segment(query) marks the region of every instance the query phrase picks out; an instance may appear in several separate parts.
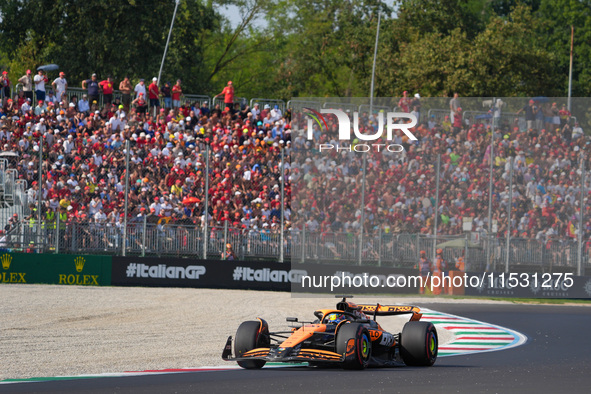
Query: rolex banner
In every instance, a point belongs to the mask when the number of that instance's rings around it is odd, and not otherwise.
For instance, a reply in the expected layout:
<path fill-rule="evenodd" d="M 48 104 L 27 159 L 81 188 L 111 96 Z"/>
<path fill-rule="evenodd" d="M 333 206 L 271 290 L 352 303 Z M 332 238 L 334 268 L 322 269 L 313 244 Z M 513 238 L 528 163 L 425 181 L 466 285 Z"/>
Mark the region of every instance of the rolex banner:
<path fill-rule="evenodd" d="M 34 283 L 91 286 L 105 286 L 111 284 L 111 256 L 98 256 L 67 254 L 43 254 L 11 253 L 5 252 L 0 255 L 1 266 L 0 275 L 0 283 Z"/>

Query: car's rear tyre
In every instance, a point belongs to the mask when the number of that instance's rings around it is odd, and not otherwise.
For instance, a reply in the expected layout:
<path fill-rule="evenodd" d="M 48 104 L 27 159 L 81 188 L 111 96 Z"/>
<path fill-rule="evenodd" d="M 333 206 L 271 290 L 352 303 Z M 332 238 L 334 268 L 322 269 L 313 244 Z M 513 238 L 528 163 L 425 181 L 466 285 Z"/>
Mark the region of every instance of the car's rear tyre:
<path fill-rule="evenodd" d="M 400 338 L 400 354 L 405 364 L 411 366 L 431 366 L 436 362 L 438 351 L 438 337 L 437 332 L 433 324 L 429 322 L 415 321 L 411 321 L 404 325 Z"/>
<path fill-rule="evenodd" d="M 258 321 L 245 321 L 238 327 L 235 338 L 234 345 L 234 352 L 236 357 L 242 357 L 243 354 L 251 350 L 261 347 L 269 347 L 269 334 L 268 325 L 264 320 Z M 266 361 L 262 360 L 248 360 L 244 361 L 237 361 L 238 365 L 246 369 L 260 369 L 265 365 Z"/>
<path fill-rule="evenodd" d="M 344 354 L 345 358 L 342 365 L 344 369 L 363 369 L 367 367 L 371 357 L 371 340 L 368 331 L 362 324 L 356 323 L 343 323 L 338 329 L 335 340 L 336 346 L 336 353 Z"/>

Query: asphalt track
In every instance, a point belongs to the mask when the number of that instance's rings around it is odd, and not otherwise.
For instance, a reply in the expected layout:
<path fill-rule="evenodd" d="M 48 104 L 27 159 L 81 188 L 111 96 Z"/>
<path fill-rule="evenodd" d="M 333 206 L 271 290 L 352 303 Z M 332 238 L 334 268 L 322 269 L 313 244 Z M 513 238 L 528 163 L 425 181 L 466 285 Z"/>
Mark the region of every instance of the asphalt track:
<path fill-rule="evenodd" d="M 527 343 L 515 348 L 493 352 L 439 358 L 433 368 L 418 368 L 370 369 L 363 371 L 343 371 L 339 369 L 319 369 L 303 367 L 271 368 L 253 371 L 245 370 L 182 373 L 124 377 L 24 383 L 1 385 L 0 392 L 21 393 L 202 393 L 367 393 L 452 393 L 587 393 L 591 392 L 591 307 L 553 305 L 423 304 L 428 308 L 506 327 L 525 334 L 528 338 Z"/>

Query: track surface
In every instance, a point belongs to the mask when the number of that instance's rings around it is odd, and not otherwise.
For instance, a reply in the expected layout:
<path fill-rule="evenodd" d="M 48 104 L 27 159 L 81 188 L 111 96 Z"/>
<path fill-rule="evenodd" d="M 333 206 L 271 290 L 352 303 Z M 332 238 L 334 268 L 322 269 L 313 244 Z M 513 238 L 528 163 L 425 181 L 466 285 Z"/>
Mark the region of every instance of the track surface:
<path fill-rule="evenodd" d="M 22 383 L 0 386 L 0 392 L 21 393 L 41 392 L 112 393 L 237 393 L 275 393 L 282 392 L 313 393 L 411 392 L 418 393 L 483 392 L 588 393 L 591 387 L 591 336 L 588 331 L 591 326 L 591 308 L 572 306 L 518 305 L 461 305 L 421 305 L 441 311 L 514 329 L 526 335 L 530 339 L 525 345 L 512 349 L 495 352 L 439 358 L 433 368 L 421 368 L 371 369 L 363 371 L 343 371 L 339 369 L 317 369 L 304 367 L 272 368 L 254 371 L 240 370 L 168 374 L 133 377 Z"/>

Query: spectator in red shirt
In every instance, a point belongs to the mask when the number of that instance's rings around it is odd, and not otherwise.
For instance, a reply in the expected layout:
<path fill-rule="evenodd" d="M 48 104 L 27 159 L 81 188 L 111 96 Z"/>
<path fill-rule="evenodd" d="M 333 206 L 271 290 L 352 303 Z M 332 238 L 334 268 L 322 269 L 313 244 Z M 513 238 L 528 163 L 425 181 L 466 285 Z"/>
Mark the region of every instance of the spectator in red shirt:
<path fill-rule="evenodd" d="M 150 108 L 156 108 L 157 111 L 159 107 L 159 96 L 160 94 L 158 84 L 158 80 L 155 76 L 152 80 L 152 82 L 148 87 L 148 92 L 149 98 Z"/>
<path fill-rule="evenodd" d="M 113 82 L 111 76 L 107 76 L 109 77 L 105 80 L 101 81 L 99 84 L 102 90 L 104 101 L 104 105 L 106 106 L 111 104 L 113 99 Z"/>
<path fill-rule="evenodd" d="M 180 97 L 182 93 L 181 80 L 179 79 L 173 87 L 172 90 L 172 94 L 173 108 L 179 108 L 181 104 L 180 99 Z"/>
<path fill-rule="evenodd" d="M 233 86 L 232 81 L 228 81 L 228 83 L 226 87 L 222 90 L 222 92 L 215 96 L 216 98 L 222 95 L 224 95 L 224 100 L 226 110 L 231 113 L 233 108 L 234 98 L 234 90 Z"/>
<path fill-rule="evenodd" d="M 148 106 L 143 94 L 144 93 L 139 93 L 138 98 L 132 101 L 132 105 L 136 105 L 136 112 L 139 114 L 145 114 Z"/>
<path fill-rule="evenodd" d="M 402 111 L 403 112 L 407 113 L 410 112 L 410 107 L 412 100 L 408 97 L 408 93 L 409 92 L 405 91 L 403 92 L 403 96 L 399 101 L 398 105 Z"/>
<path fill-rule="evenodd" d="M 1 76 L 0 79 L 0 83 L 2 86 L 3 91 L 5 97 L 10 97 L 10 90 L 11 90 L 10 86 L 10 82 L 7 71 L 3 71 Z"/>

